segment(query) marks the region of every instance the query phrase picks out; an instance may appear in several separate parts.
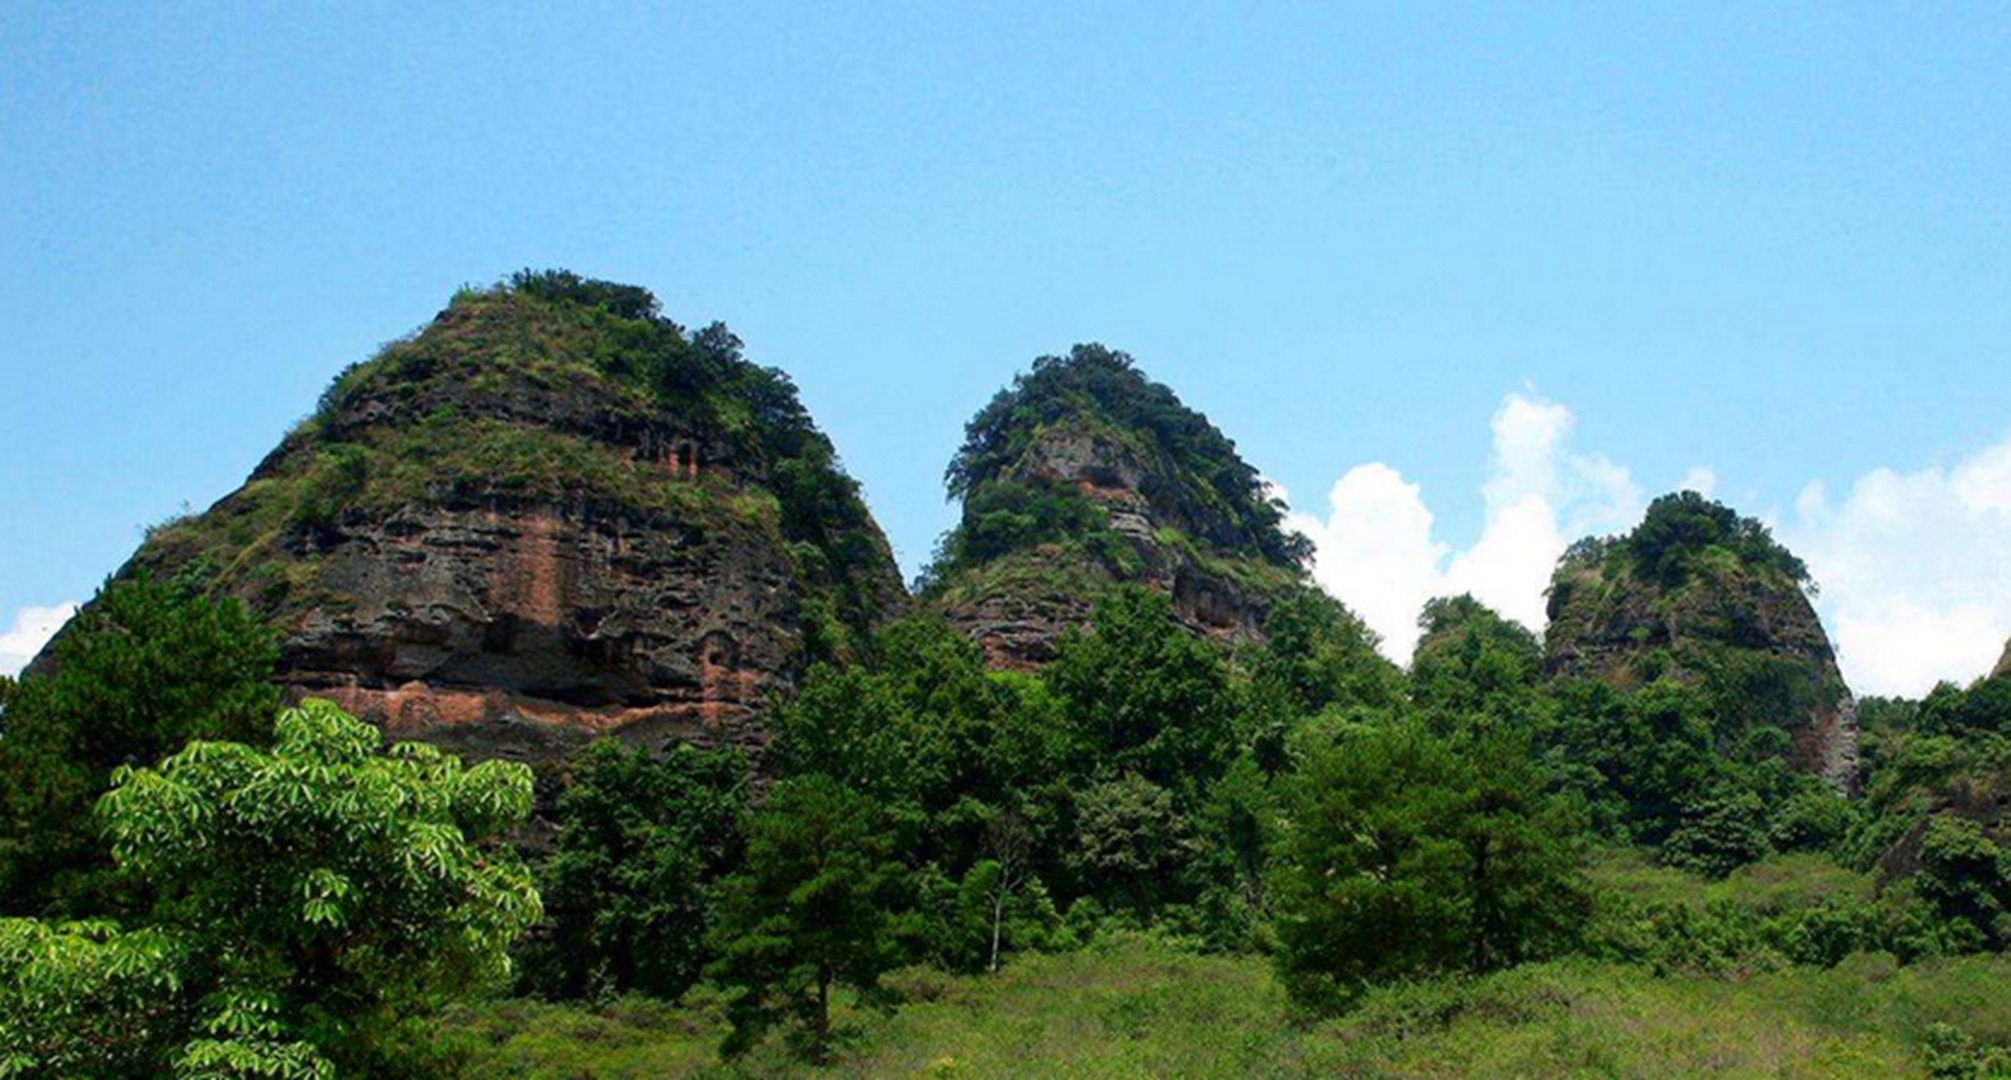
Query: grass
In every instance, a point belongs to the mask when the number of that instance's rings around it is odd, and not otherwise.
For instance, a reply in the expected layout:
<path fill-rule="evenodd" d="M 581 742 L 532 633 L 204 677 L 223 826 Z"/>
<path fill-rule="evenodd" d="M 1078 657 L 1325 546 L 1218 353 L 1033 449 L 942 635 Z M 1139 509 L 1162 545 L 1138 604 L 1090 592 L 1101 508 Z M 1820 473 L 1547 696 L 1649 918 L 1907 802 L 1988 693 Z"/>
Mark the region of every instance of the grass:
<path fill-rule="evenodd" d="M 1044 1077 L 1090 1080 L 1207 1080 L 1232 1077 L 1455 1078 L 1893 1078 L 1928 1077 L 1922 1050 L 1930 1025 L 1948 1023 L 1987 1044 L 2011 1042 L 2011 957 L 1979 957 L 1898 967 L 1884 956 L 1857 956 L 1831 970 L 1800 968 L 1738 980 L 1693 976 L 1656 978 L 1634 967 L 1575 961 L 1530 966 L 1481 978 L 1434 980 L 1380 989 L 1344 1018 L 1308 1023 L 1295 1018 L 1263 958 L 1200 956 L 1140 938 L 1126 938 L 1076 953 L 1023 957 L 997 976 L 966 978 L 912 970 L 893 980 L 908 1002 L 893 1016 L 846 1007 L 840 1014 L 838 1059 L 823 1071 L 794 1062 L 776 1039 L 736 1064 L 719 1063 L 712 1049 L 723 1029 L 715 1003 L 703 1000 L 681 1007 L 625 1001 L 598 1009 L 510 1001 L 463 1011 L 454 1020 L 476 1046 L 466 1075 L 544 1080 L 637 1080 L 641 1078 L 904 1077 L 997 1080 Z"/>
<path fill-rule="evenodd" d="M 1875 891 L 1872 875 L 1845 868 L 1827 856 L 1811 853 L 1782 855 L 1736 869 L 1722 880 L 1713 880 L 1655 863 L 1650 853 L 1638 848 L 1605 848 L 1594 853 L 1588 872 L 1595 884 L 1626 899 L 1643 904 L 1669 904 L 1686 903 L 1700 907 L 1718 902 L 1732 902 L 1764 915 L 1817 906 L 1828 900 L 1851 898 L 1868 901 Z"/>

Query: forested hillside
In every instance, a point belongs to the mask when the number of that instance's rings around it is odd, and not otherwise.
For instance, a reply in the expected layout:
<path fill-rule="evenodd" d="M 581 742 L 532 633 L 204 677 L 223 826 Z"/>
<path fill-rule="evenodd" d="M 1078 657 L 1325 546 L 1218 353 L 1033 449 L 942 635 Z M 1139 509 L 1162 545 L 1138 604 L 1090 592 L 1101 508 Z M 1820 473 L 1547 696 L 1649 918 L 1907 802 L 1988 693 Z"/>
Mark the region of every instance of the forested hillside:
<path fill-rule="evenodd" d="M 1633 531 L 1577 544 L 1558 567 L 1543 637 L 1464 595 L 1431 601 L 1408 669 L 1385 660 L 1365 623 L 1303 578 L 1304 550 L 1229 439 L 1119 354 L 1091 346 L 1039 362 L 974 419 L 948 479 L 964 510 L 915 602 L 906 604 L 861 497 L 778 373 L 747 364 L 722 328 L 686 335 L 642 293 L 554 272 L 463 293 L 431 327 L 348 375 L 242 490 L 207 514 L 160 529 L 20 682 L 0 682 L 0 1077 L 102 1077 L 1409 1076 L 1991 1077 L 2011 1071 L 2011 672 L 1910 700 L 1852 699 L 1807 599 L 1807 568 L 1757 522 L 1693 492 L 1657 499 Z"/>

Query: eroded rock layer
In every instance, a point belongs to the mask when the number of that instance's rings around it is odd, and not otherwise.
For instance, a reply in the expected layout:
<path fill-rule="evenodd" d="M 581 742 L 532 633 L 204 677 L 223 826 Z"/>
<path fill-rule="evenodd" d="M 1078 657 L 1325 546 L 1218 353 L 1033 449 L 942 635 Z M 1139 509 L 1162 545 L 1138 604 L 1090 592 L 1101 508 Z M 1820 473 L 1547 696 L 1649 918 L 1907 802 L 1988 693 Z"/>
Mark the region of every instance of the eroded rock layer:
<path fill-rule="evenodd" d="M 1664 677 L 1711 689 L 1727 747 L 1758 726 L 1776 727 L 1790 739 L 1786 757 L 1795 767 L 1822 777 L 1840 790 L 1854 790 L 1859 760 L 1856 703 L 1838 668 L 1833 648 L 1808 597 L 1806 569 L 1753 522 L 1690 493 L 1657 500 L 1642 527 L 1628 537 L 1581 543 L 1568 553 L 1552 579 L 1545 636 L 1546 667 L 1556 677 L 1592 677 L 1624 690 Z"/>
<path fill-rule="evenodd" d="M 1162 386 L 1144 379 L 1127 356 L 1095 346 L 1079 346 L 1066 357 L 1044 357 L 970 423 L 966 445 L 950 469 L 952 492 L 963 499 L 962 520 L 945 539 L 924 591 L 925 602 L 978 641 L 992 666 L 1028 670 L 1048 661 L 1062 635 L 1087 623 L 1098 599 L 1120 584 L 1139 584 L 1169 595 L 1175 616 L 1194 632 L 1226 641 L 1254 640 L 1271 605 L 1303 585 L 1304 541 L 1282 530 L 1280 511 L 1226 437 Z"/>
<path fill-rule="evenodd" d="M 509 286 L 461 296 L 426 329 L 341 377 L 321 405 L 238 489 L 206 513 L 156 529 L 124 573 L 191 574 L 241 597 L 282 633 L 281 676 L 295 694 L 328 696 L 400 737 L 424 739 L 471 755 L 552 763 L 594 736 L 611 733 L 652 748 L 676 741 L 760 748 L 762 706 L 789 688 L 810 658 L 841 654 L 904 598 L 888 546 L 783 376 L 740 359 L 737 342 L 719 326 L 692 336 L 657 315 L 646 292 L 558 275 L 523 275 Z"/>

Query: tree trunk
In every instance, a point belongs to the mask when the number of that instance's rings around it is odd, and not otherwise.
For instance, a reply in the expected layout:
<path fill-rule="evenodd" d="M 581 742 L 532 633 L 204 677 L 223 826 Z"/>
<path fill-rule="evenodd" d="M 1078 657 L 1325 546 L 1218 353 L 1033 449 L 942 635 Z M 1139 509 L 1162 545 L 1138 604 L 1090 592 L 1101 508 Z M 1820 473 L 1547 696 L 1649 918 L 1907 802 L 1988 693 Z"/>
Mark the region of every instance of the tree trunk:
<path fill-rule="evenodd" d="M 815 1039 L 813 1053 L 815 1063 L 820 1066 L 826 1064 L 828 1059 L 828 1040 L 830 1028 L 829 1009 L 831 974 L 829 970 L 820 968 L 818 975 L 818 994 L 815 1024 Z"/>
<path fill-rule="evenodd" d="M 1483 835 L 1474 846 L 1471 878 L 1472 931 L 1473 935 L 1471 963 L 1472 970 L 1476 972 L 1490 970 L 1488 948 L 1493 924 L 1492 898 L 1488 875 L 1489 839 Z"/>
<path fill-rule="evenodd" d="M 999 968 L 1003 910 L 1006 897 L 1006 891 L 1002 887 L 995 892 L 994 917 L 989 969 L 992 974 L 996 974 Z"/>

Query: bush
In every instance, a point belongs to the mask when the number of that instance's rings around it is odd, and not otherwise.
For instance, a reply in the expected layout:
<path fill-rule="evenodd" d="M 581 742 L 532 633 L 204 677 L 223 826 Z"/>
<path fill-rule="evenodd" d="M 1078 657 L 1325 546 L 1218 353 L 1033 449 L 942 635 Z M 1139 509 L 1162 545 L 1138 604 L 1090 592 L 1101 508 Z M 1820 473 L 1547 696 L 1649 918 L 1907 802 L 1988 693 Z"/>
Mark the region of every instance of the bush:
<path fill-rule="evenodd" d="M 1681 822 L 1662 845 L 1663 858 L 1668 864 L 1713 877 L 1723 877 L 1736 867 L 1758 860 L 1770 852 L 1764 808 L 1758 796 L 1749 790 L 1722 789 L 1698 799 L 1685 807 Z"/>

